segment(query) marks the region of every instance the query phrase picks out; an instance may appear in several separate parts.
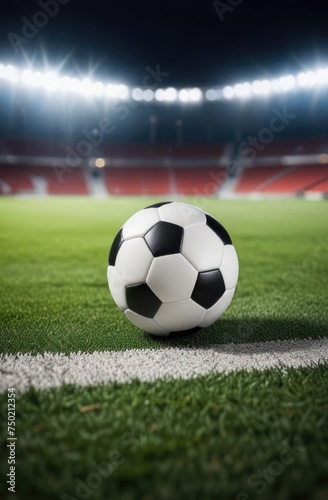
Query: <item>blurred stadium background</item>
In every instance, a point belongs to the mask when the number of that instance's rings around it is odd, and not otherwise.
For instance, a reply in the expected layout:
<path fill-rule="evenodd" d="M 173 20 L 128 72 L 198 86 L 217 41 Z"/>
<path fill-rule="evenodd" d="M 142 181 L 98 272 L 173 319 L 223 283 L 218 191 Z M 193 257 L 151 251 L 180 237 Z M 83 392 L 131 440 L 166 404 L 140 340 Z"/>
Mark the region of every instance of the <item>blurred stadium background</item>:
<path fill-rule="evenodd" d="M 156 69 L 147 68 L 154 81 L 153 86 L 130 88 L 123 83 L 104 82 L 61 75 L 52 71 L 41 73 L 32 69 L 19 69 L 9 65 L 0 65 L 2 124 L 0 147 L 0 195 L 78 195 L 111 196 L 124 195 L 197 196 L 202 195 L 223 198 L 303 197 L 318 199 L 325 197 L 328 191 L 328 143 L 326 133 L 328 122 L 325 105 L 328 89 L 328 68 L 317 68 L 294 75 L 283 75 L 274 80 L 261 79 L 249 82 L 234 83 L 219 88 L 177 88 L 160 85 L 164 78 L 156 74 Z"/>

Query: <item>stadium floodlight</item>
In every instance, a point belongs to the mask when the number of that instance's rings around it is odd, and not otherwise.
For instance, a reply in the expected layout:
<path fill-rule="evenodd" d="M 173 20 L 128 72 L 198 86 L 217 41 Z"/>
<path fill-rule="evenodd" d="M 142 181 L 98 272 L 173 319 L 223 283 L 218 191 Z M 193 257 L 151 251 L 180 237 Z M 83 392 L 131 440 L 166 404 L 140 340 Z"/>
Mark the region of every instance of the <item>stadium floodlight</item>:
<path fill-rule="evenodd" d="M 178 97 L 180 102 L 186 103 L 189 102 L 197 102 L 201 101 L 203 96 L 202 92 L 199 88 L 195 87 L 196 88 L 186 89 L 181 89 L 178 93 Z"/>
<path fill-rule="evenodd" d="M 71 79 L 68 77 L 67 76 L 60 78 L 60 79 L 58 83 L 58 89 L 61 91 L 65 92 L 71 90 Z"/>
<path fill-rule="evenodd" d="M 188 101 L 189 99 L 189 94 L 187 89 L 181 89 L 178 93 L 178 97 L 179 101 L 184 103 Z"/>
<path fill-rule="evenodd" d="M 103 168 L 105 166 L 105 162 L 104 158 L 97 158 L 95 161 L 95 166 L 98 168 Z"/>
<path fill-rule="evenodd" d="M 240 98 L 247 98 L 251 96 L 252 94 L 252 87 L 250 83 L 246 82 L 240 84 L 236 84 L 233 88 L 234 94 L 235 95 Z"/>
<path fill-rule="evenodd" d="M 129 96 L 129 92 L 127 86 L 123 85 L 113 84 L 108 84 L 106 87 L 106 97 L 110 99 L 121 99 L 123 100 L 128 98 Z M 140 92 L 140 101 L 142 98 L 142 92 L 139 88 Z"/>
<path fill-rule="evenodd" d="M 196 102 L 201 101 L 202 97 L 202 92 L 199 88 L 195 87 L 195 88 L 190 89 L 190 100 L 194 102 Z"/>
<path fill-rule="evenodd" d="M 93 83 L 87 78 L 88 79 L 84 79 L 80 84 L 80 90 L 84 95 L 88 95 L 92 94 L 93 90 Z"/>
<path fill-rule="evenodd" d="M 298 74 L 297 79 L 297 83 L 302 87 L 311 87 L 315 85 L 316 83 L 316 75 L 314 71 L 309 71 L 307 72 L 303 72 Z"/>
<path fill-rule="evenodd" d="M 2 74 L 3 77 L 13 83 L 17 82 L 17 81 L 19 77 L 19 73 L 17 69 L 13 66 L 12 65 L 8 65 L 3 67 Z"/>
<path fill-rule="evenodd" d="M 320 154 L 318 158 L 318 162 L 323 164 L 327 164 L 328 162 L 328 154 L 322 153 L 324 154 Z"/>
<path fill-rule="evenodd" d="M 33 77 L 33 73 L 31 70 L 27 69 L 22 72 L 21 77 L 22 82 L 27 85 L 33 85 L 34 78 Z"/>
<path fill-rule="evenodd" d="M 314 71 L 302 72 L 294 76 L 290 74 L 270 80 L 266 79 L 249 82 L 242 82 L 222 87 L 203 89 L 197 87 L 193 88 L 183 88 L 179 89 L 172 87 L 160 88 L 155 91 L 150 88 L 130 87 L 123 84 L 117 84 L 99 81 L 93 81 L 89 78 L 79 79 L 74 77 L 58 75 L 54 70 L 44 73 L 28 68 L 21 70 L 13 66 L 0 63 L 0 78 L 15 84 L 16 83 L 30 87 L 42 87 L 48 92 L 56 91 L 63 92 L 72 92 L 87 97 L 93 96 L 99 98 L 118 100 L 130 100 L 149 102 L 155 100 L 163 104 L 177 101 L 190 104 L 201 102 L 204 96 L 207 101 L 241 99 L 255 97 L 268 96 L 272 93 L 282 93 L 297 89 L 328 86 L 328 68 L 319 68 Z"/>
<path fill-rule="evenodd" d="M 222 91 L 223 97 L 226 99 L 232 99 L 235 95 L 233 88 L 230 86 L 225 86 Z"/>
<path fill-rule="evenodd" d="M 274 79 L 272 80 L 271 81 L 271 88 L 273 92 L 281 92 L 281 85 L 279 79 Z"/>
<path fill-rule="evenodd" d="M 97 96 L 102 96 L 104 93 L 105 88 L 103 83 L 99 81 L 98 81 L 93 84 L 93 94 Z"/>
<path fill-rule="evenodd" d="M 255 95 L 265 95 L 270 94 L 271 90 L 271 84 L 269 80 L 256 80 L 250 85 L 252 86 L 252 90 Z"/>
<path fill-rule="evenodd" d="M 164 101 L 165 99 L 165 93 L 164 89 L 163 89 L 160 88 L 155 91 L 155 99 L 160 102 Z"/>
<path fill-rule="evenodd" d="M 215 89 L 208 89 L 205 94 L 206 99 L 210 101 L 213 101 L 217 99 L 218 97 L 218 91 Z"/>
<path fill-rule="evenodd" d="M 80 92 L 80 81 L 76 78 L 72 78 L 70 82 L 70 90 L 77 93 Z"/>
<path fill-rule="evenodd" d="M 323 85 L 328 83 L 328 69 L 323 68 L 316 71 L 316 81 L 318 85 Z"/>
<path fill-rule="evenodd" d="M 132 98 L 137 101 L 141 101 L 143 98 L 144 94 L 142 89 L 138 88 L 134 88 L 132 91 Z"/>
<path fill-rule="evenodd" d="M 127 86 L 123 84 L 119 84 L 121 85 L 118 85 L 118 94 L 117 94 L 119 99 L 124 100 L 128 99 L 129 97 L 129 91 Z"/>
<path fill-rule="evenodd" d="M 42 86 L 47 90 L 52 91 L 58 89 L 59 81 L 58 75 L 54 72 L 47 72 L 42 78 L 41 83 L 42 81 Z"/>
<path fill-rule="evenodd" d="M 111 98 L 115 98 L 116 92 L 116 90 L 115 85 L 111 84 L 108 84 L 106 87 L 106 97 Z"/>
<path fill-rule="evenodd" d="M 33 72 L 30 70 L 26 70 L 21 73 L 21 81 L 26 85 L 32 87 L 38 87 L 42 85 L 43 83 L 44 76 L 39 72 Z"/>
<path fill-rule="evenodd" d="M 173 102 L 173 101 L 177 100 L 178 96 L 178 93 L 176 89 L 172 87 L 165 89 L 164 99 L 169 102 Z"/>
<path fill-rule="evenodd" d="M 155 95 L 153 90 L 149 89 L 147 89 L 143 91 L 143 99 L 147 102 L 149 102 L 153 100 Z"/>
<path fill-rule="evenodd" d="M 295 86 L 295 79 L 292 75 L 288 75 L 282 77 L 278 80 L 281 91 L 288 91 L 294 88 Z"/>

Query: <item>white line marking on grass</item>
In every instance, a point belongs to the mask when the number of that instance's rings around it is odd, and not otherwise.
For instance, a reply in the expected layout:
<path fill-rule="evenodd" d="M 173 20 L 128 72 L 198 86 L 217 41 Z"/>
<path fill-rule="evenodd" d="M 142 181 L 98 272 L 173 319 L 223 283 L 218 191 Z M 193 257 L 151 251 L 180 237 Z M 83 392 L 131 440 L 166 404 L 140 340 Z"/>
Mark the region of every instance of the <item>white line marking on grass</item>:
<path fill-rule="evenodd" d="M 263 370 L 275 368 L 281 368 L 315 366 L 328 361 L 328 339 L 314 340 L 274 341 L 262 343 L 220 345 L 206 349 L 184 348 L 170 348 L 119 351 L 86 353 L 72 353 L 68 355 L 59 353 L 4 355 L 0 355 L 0 392 L 5 392 L 8 387 L 15 387 L 17 391 L 23 392 L 32 387 L 43 390 L 68 384 L 79 386 L 90 386 L 112 382 L 126 383 L 136 379 L 149 382 L 159 379 L 187 379 L 212 373 L 227 373 L 240 370 Z"/>

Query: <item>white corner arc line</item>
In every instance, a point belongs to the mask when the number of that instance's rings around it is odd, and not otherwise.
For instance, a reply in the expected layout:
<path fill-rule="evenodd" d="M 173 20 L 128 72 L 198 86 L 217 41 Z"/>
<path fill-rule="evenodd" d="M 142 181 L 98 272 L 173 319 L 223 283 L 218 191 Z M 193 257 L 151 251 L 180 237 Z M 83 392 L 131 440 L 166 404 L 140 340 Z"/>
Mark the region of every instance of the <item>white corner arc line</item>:
<path fill-rule="evenodd" d="M 260 343 L 219 345 L 203 349 L 195 348 L 174 348 L 148 349 L 83 353 L 79 352 L 66 355 L 59 353 L 0 355 L 0 393 L 6 392 L 9 387 L 14 387 L 17 392 L 24 392 L 32 387 L 42 390 L 59 387 L 68 384 L 84 387 L 114 382 L 127 383 L 135 379 L 145 382 L 152 382 L 158 379 L 188 379 L 213 373 L 226 373 L 243 370 L 247 371 L 314 366 L 328 362 L 328 338 L 316 340 L 275 341 Z"/>

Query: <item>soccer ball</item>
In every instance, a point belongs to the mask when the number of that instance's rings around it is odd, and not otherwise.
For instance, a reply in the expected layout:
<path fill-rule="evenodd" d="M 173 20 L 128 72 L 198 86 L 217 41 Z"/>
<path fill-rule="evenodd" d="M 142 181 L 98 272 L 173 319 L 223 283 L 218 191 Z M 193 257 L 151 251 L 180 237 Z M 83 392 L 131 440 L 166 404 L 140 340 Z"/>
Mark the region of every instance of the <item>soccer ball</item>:
<path fill-rule="evenodd" d="M 178 202 L 163 202 L 148 207 L 135 213 L 123 226 L 115 237 L 109 254 L 107 274 L 110 291 L 115 302 L 133 324 L 146 332 L 159 336 L 167 336 L 171 333 L 192 332 L 210 325 L 220 317 L 232 301 L 238 278 L 238 260 L 236 252 L 228 233 L 218 221 L 202 210 L 192 205 Z"/>

